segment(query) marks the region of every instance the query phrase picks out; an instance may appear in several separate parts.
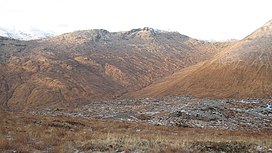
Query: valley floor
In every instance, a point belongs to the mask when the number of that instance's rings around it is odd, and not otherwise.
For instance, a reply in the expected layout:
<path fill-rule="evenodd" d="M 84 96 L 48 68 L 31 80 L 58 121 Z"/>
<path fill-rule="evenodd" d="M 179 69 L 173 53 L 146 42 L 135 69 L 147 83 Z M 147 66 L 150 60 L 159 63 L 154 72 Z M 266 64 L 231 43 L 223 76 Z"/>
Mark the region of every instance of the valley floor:
<path fill-rule="evenodd" d="M 71 109 L 63 108 L 43 108 L 37 111 L 31 111 L 31 114 L 40 115 L 46 115 L 74 117 L 80 117 L 98 119 L 102 119 L 122 121 L 128 121 L 152 124 L 153 125 L 163 125 L 184 127 L 197 128 L 215 128 L 231 130 L 240 130 L 263 131 L 263 130 L 272 131 L 272 106 L 271 108 L 272 100 L 270 99 L 252 99 L 230 100 L 220 100 L 200 99 L 189 96 L 167 96 L 169 97 L 153 98 L 131 99 L 104 101 L 95 101 L 88 104 Z"/>

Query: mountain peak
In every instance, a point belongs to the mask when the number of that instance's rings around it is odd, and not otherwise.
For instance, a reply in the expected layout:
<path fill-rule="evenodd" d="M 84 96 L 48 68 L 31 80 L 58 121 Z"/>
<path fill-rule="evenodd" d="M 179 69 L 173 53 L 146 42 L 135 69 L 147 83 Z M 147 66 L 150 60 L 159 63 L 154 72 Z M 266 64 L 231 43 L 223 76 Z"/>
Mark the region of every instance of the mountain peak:
<path fill-rule="evenodd" d="M 127 31 L 127 33 L 131 33 L 142 32 L 154 32 L 156 31 L 152 28 L 148 27 L 144 27 L 142 28 L 132 29 L 129 31 Z"/>
<path fill-rule="evenodd" d="M 256 38 L 267 37 L 272 37 L 272 20 L 269 21 L 263 25 L 263 26 L 259 28 L 251 34 L 244 39 L 248 40 L 251 40 Z"/>
<path fill-rule="evenodd" d="M 90 41 L 92 41 L 96 42 L 101 40 L 108 41 L 110 39 L 111 35 L 112 34 L 108 31 L 104 29 L 93 29 L 89 30 L 80 30 L 69 33 L 66 33 L 61 35 L 54 38 L 52 39 L 58 39 L 62 41 L 64 40 L 68 40 L 70 42 L 78 43 L 82 43 Z"/>
<path fill-rule="evenodd" d="M 144 27 L 143 29 L 142 27 L 142 31 L 149 31 L 153 32 L 156 31 L 152 28 L 148 27 Z"/>
<path fill-rule="evenodd" d="M 159 30 L 156 30 L 152 28 L 148 27 L 145 27 L 141 28 L 133 29 L 124 33 L 124 37 L 133 37 L 131 38 L 137 37 L 143 39 L 150 39 L 154 37 L 155 35 L 156 37 L 156 35 Z"/>
<path fill-rule="evenodd" d="M 272 19 L 265 24 L 263 25 L 266 26 L 270 26 L 271 28 L 272 24 Z"/>

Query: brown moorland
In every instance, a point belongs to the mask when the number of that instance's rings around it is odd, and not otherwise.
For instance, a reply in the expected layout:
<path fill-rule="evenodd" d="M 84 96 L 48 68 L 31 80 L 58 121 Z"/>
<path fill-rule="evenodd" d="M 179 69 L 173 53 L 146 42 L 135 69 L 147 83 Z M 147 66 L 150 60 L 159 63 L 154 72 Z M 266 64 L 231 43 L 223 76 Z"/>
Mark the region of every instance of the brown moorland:
<path fill-rule="evenodd" d="M 154 126 L 137 123 L 90 119 L 78 118 L 71 118 L 60 116 L 40 116 L 21 113 L 9 112 L 0 112 L 1 117 L 0 128 L 0 152 L 54 152 L 58 153 L 81 152 L 160 152 L 164 153 L 179 152 L 269 152 L 272 148 L 272 137 L 271 132 L 257 132 L 235 131 L 231 131 L 212 129 L 188 128 L 161 126 Z"/>

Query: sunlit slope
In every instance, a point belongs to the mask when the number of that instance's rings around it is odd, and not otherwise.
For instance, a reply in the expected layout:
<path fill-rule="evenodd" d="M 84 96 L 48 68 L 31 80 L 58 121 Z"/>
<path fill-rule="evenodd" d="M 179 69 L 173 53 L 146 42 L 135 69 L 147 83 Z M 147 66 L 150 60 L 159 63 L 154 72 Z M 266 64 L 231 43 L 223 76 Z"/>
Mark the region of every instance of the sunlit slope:
<path fill-rule="evenodd" d="M 150 86 L 131 95 L 133 97 L 142 97 L 171 95 L 190 94 L 197 97 L 216 98 L 272 98 L 272 65 L 271 67 L 272 59 L 272 20 L 242 40 L 224 50 L 213 58 L 201 64 L 186 68 L 160 81 L 155 83 Z"/>

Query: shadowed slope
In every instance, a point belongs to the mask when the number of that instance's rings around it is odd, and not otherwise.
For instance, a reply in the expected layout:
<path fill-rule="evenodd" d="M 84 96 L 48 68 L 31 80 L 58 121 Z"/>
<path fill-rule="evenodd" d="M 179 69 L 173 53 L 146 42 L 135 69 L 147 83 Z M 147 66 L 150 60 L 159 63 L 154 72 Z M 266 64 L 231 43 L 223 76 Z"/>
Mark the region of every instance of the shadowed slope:
<path fill-rule="evenodd" d="M 15 108 L 20 108 L 53 105 L 70 105 L 90 102 L 97 99 L 113 99 L 125 93 L 135 91 L 147 86 L 156 80 L 166 76 L 180 69 L 207 59 L 214 55 L 221 48 L 225 46 L 222 44 L 210 43 L 193 39 L 175 32 L 167 32 L 156 30 L 150 28 L 136 29 L 125 32 L 119 32 L 111 33 L 105 30 L 94 30 L 78 31 L 61 35 L 53 38 L 27 42 L 1 38 L 0 55 L 1 62 L 0 69 L 1 73 L 0 92 L 1 103 L 6 107 Z"/>

